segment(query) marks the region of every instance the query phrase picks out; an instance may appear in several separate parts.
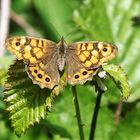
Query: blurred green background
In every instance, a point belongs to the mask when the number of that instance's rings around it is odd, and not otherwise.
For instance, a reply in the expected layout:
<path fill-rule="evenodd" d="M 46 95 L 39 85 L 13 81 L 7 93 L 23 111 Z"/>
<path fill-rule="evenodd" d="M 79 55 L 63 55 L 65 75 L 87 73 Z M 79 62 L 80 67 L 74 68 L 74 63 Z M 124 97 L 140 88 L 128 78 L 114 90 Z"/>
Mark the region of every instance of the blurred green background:
<path fill-rule="evenodd" d="M 140 69 L 140 0 L 70 0 L 12 0 L 11 3 L 10 19 L 8 36 L 22 35 L 26 35 L 46 38 L 58 42 L 63 35 L 67 43 L 76 41 L 93 40 L 104 41 L 113 43 L 117 45 L 119 50 L 117 58 L 111 62 L 121 66 L 124 68 L 128 76 L 132 90 L 132 92 L 128 100 L 122 104 L 120 101 L 120 92 L 114 83 L 110 80 L 106 80 L 106 84 L 108 88 L 102 99 L 101 106 L 97 123 L 97 128 L 95 136 L 95 140 L 140 140 L 140 73 L 139 75 Z M 36 125 L 27 131 L 26 134 L 19 138 L 14 134 L 10 126 L 10 122 L 8 119 L 8 115 L 5 111 L 5 104 L 3 101 L 3 84 L 5 80 L 8 67 L 13 62 L 14 58 L 6 51 L 1 58 L 0 56 L 0 140 L 14 140 L 18 139 L 35 140 L 79 140 L 79 135 L 71 91 L 69 87 L 66 87 L 62 93 L 56 98 L 51 112 L 46 120 L 41 121 L 41 123 Z M 77 87 L 82 117 L 84 124 L 84 130 L 86 139 L 88 139 L 92 114 L 94 107 L 96 98 L 96 94 L 91 86 L 87 85 Z"/>

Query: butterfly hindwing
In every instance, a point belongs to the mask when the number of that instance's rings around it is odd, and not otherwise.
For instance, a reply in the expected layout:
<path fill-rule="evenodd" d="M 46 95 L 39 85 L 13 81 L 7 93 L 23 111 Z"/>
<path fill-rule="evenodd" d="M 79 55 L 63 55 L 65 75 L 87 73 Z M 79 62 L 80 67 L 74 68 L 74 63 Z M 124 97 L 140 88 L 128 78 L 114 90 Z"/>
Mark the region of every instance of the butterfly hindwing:
<path fill-rule="evenodd" d="M 78 58 L 75 54 L 74 56 L 73 53 L 69 53 L 66 58 L 67 60 L 66 59 L 66 64 L 67 68 L 66 66 L 67 76 L 67 82 L 72 85 L 79 84 L 77 83 L 82 84 L 83 84 L 88 80 L 92 80 L 92 76 L 96 73 L 96 70 L 87 70 L 80 62 L 79 64 Z"/>
<path fill-rule="evenodd" d="M 31 66 L 26 65 L 26 70 L 30 78 L 32 79 L 33 83 L 38 84 L 41 88 L 45 88 L 46 87 L 50 89 L 52 89 L 54 86 L 59 84 L 59 74 L 56 63 L 56 58 L 58 57 L 53 57 L 50 62 L 46 63 L 48 64 L 43 64 L 42 62 L 35 65 Z"/>

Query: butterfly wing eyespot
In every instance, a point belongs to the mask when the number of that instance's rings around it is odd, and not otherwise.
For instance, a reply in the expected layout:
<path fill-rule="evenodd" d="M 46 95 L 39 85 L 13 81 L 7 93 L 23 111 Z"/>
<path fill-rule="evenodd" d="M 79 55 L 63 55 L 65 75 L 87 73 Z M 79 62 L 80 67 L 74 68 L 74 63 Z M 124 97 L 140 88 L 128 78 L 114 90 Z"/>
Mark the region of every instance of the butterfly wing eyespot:
<path fill-rule="evenodd" d="M 107 52 L 108 49 L 107 48 L 103 48 L 103 52 Z"/>
<path fill-rule="evenodd" d="M 75 74 L 74 77 L 75 79 L 79 79 L 80 78 L 79 74 Z"/>
<path fill-rule="evenodd" d="M 35 69 L 34 68 L 34 73 L 35 73 L 39 72 Z"/>
<path fill-rule="evenodd" d="M 48 77 L 46 77 L 45 80 L 47 83 L 50 82 L 50 78 Z"/>
<path fill-rule="evenodd" d="M 87 71 L 83 71 L 82 74 L 85 75 L 87 74 Z"/>
<path fill-rule="evenodd" d="M 16 42 L 15 45 L 18 46 L 20 45 L 20 42 Z"/>
<path fill-rule="evenodd" d="M 43 77 L 42 74 L 39 73 L 37 76 L 39 76 L 37 77 L 41 79 Z"/>

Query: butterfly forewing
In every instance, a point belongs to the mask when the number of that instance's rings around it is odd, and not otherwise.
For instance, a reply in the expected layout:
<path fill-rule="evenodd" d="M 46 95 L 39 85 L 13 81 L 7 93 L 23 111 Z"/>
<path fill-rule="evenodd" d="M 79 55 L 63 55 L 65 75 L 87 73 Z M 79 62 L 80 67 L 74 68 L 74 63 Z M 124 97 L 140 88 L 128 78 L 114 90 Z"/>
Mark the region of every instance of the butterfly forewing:
<path fill-rule="evenodd" d="M 97 68 L 105 62 L 109 61 L 110 60 L 116 56 L 117 52 L 117 48 L 116 46 L 109 43 L 92 41 L 93 42 L 83 42 L 75 43 L 69 46 L 70 53 L 73 53 L 73 55 L 76 55 L 79 62 L 88 69 L 93 69 Z"/>
<path fill-rule="evenodd" d="M 17 57 L 18 61 L 19 60 L 23 59 L 25 63 L 32 64 L 38 63 L 39 62 L 46 57 L 51 57 L 49 58 L 53 57 L 49 55 L 52 53 L 49 53 L 54 51 L 52 50 L 56 51 L 53 49 L 56 49 L 56 44 L 53 42 L 49 40 L 42 39 L 29 37 L 21 36 L 23 37 L 12 37 L 6 40 L 6 46 L 7 50 L 8 50 Z"/>

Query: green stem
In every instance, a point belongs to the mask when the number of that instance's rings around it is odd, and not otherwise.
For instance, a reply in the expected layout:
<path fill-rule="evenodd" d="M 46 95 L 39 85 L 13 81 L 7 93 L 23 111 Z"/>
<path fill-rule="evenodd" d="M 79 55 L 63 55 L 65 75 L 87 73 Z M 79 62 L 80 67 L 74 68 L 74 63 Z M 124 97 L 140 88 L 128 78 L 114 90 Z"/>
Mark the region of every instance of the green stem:
<path fill-rule="evenodd" d="M 102 81 L 100 81 L 102 80 L 97 77 L 96 78 L 96 82 L 97 82 L 95 86 L 97 94 L 97 97 L 95 106 L 93 115 L 91 124 L 90 133 L 89 140 L 94 140 L 95 138 L 95 133 L 97 121 L 98 113 L 100 108 L 101 98 L 103 94 L 106 90 L 106 88 Z"/>
<path fill-rule="evenodd" d="M 95 136 L 96 125 L 97 121 L 98 114 L 100 106 L 101 99 L 102 95 L 102 92 L 99 92 L 97 95 L 96 103 L 93 115 L 92 120 L 90 132 L 90 135 L 89 140 L 94 140 Z"/>
<path fill-rule="evenodd" d="M 72 90 L 74 101 L 75 108 L 77 121 L 79 129 L 80 139 L 80 140 L 84 140 L 84 137 L 83 126 L 81 118 L 79 105 L 77 96 L 76 87 L 74 86 L 72 86 Z"/>

